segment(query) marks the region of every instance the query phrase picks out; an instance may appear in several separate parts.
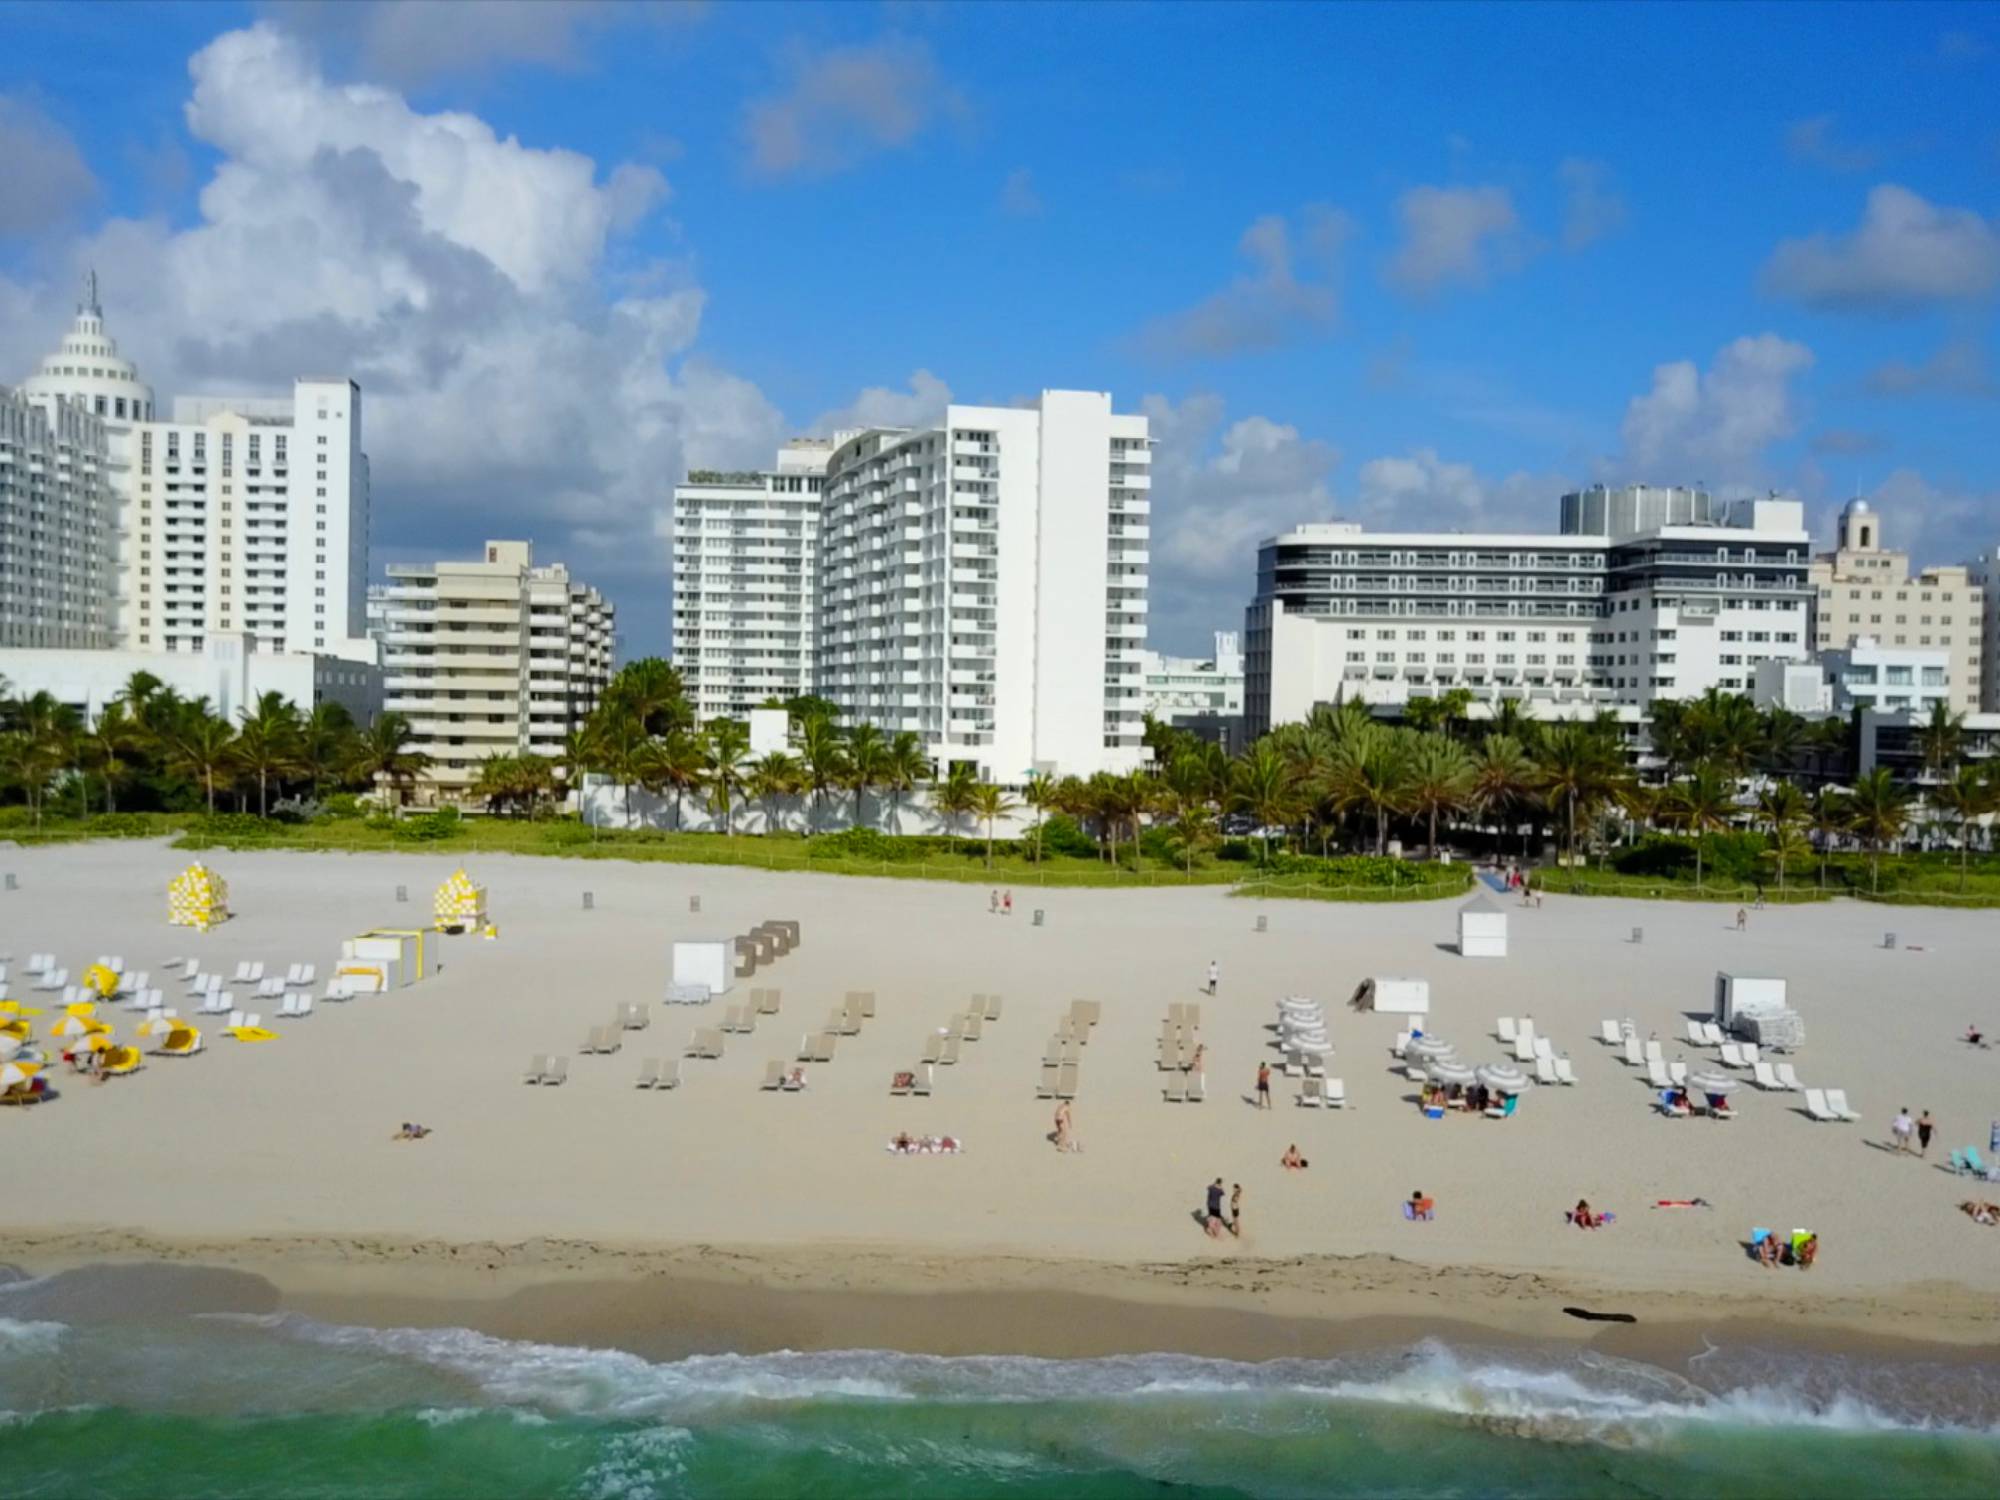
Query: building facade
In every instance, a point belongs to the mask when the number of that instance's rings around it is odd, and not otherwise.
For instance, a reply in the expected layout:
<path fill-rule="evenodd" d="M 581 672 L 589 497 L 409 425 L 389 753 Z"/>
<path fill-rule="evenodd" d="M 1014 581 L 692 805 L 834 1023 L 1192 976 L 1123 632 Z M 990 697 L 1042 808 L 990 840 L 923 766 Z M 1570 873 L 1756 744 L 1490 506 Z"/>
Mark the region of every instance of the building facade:
<path fill-rule="evenodd" d="M 110 454 L 106 424 L 83 404 L 56 395 L 32 395 L 0 388 L 0 647 L 98 650 L 114 644 L 117 500 L 110 486 Z"/>
<path fill-rule="evenodd" d="M 18 696 L 46 691 L 58 701 L 75 708 L 89 725 L 112 702 L 121 697 L 134 674 L 147 673 L 187 700 L 205 701 L 213 711 L 233 724 L 266 693 L 276 692 L 304 713 L 321 703 L 340 703 L 359 726 L 368 724 L 382 707 L 382 671 L 375 663 L 310 653 L 281 653 L 258 649 L 242 632 L 214 632 L 207 636 L 200 651 L 161 652 L 118 649 L 0 649 L 0 673 Z"/>
<path fill-rule="evenodd" d="M 1830 685 L 1833 709 L 1845 715 L 1861 708 L 1883 714 L 1910 714 L 1927 721 L 1937 703 L 1953 706 L 1948 651 L 1938 647 L 1890 646 L 1866 636 L 1856 639 L 1850 646 L 1821 653 L 1821 660 Z"/>
<path fill-rule="evenodd" d="M 1815 595 L 1812 646 L 1820 654 L 1851 648 L 1865 636 L 1879 647 L 1947 652 L 1948 700 L 1955 712 L 1979 710 L 1987 658 L 1986 590 L 1969 567 L 1932 568 L 1912 576 L 1908 553 L 1886 548 L 1881 518 L 1863 499 L 1851 501 L 1840 514 L 1836 550 L 1816 557 L 1810 572 Z"/>
<path fill-rule="evenodd" d="M 615 610 L 597 591 L 572 578 L 563 565 L 535 566 L 527 541 L 489 541 L 479 561 L 390 566 L 389 583 L 371 594 L 383 659 L 383 708 L 407 716 L 415 733 L 412 748 L 433 757 L 425 780 L 441 800 L 463 796 L 488 758 L 529 752 L 556 758 L 567 735 L 588 717 L 611 676 Z"/>
<path fill-rule="evenodd" d="M 1740 502 L 1719 516 L 1721 524 L 1665 525 L 1634 534 L 1582 530 L 1561 535 L 1369 533 L 1346 521 L 1308 525 L 1266 541 L 1259 548 L 1257 594 L 1245 615 L 1245 733 L 1254 738 L 1277 724 L 1303 719 L 1317 703 L 1350 699 L 1389 706 L 1463 687 L 1482 699 L 1516 698 L 1552 715 L 1698 696 L 1709 688 L 1750 691 L 1759 662 L 1806 657 L 1808 540 L 1798 502 L 1770 499 Z"/>
<path fill-rule="evenodd" d="M 1712 495 L 1698 487 L 1658 486 L 1636 484 L 1613 487 L 1600 484 L 1562 495 L 1559 502 L 1559 530 L 1565 535 L 1628 536 L 1668 526 L 1703 526 L 1717 524 L 1718 519 Z"/>
<path fill-rule="evenodd" d="M 1031 772 L 1080 775 L 1137 768 L 1144 758 L 1142 677 L 1149 568 L 1151 442 L 1145 417 L 1115 414 L 1105 393 L 1046 390 L 1031 407 L 948 407 L 942 426 L 918 431 L 873 430 L 848 436 L 829 455 L 821 504 L 815 690 L 838 706 L 845 722 L 916 733 L 939 767 L 967 761 L 987 780 L 1016 784 Z"/>
<path fill-rule="evenodd" d="M 810 693 L 814 684 L 821 487 L 833 442 L 800 438 L 783 446 L 771 471 L 737 472 L 694 471 L 673 493 L 673 656 L 699 720 L 746 717 L 764 701 Z"/>

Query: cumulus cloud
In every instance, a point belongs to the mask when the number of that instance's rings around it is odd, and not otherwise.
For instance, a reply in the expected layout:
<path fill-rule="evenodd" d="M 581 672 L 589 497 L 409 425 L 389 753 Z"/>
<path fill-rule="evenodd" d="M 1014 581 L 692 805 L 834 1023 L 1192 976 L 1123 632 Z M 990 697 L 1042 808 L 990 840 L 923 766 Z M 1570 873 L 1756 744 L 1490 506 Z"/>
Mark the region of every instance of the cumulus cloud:
<path fill-rule="evenodd" d="M 1303 211 L 1296 231 L 1283 215 L 1266 214 L 1253 221 L 1240 238 L 1237 247 L 1252 269 L 1192 306 L 1154 320 L 1140 330 L 1137 341 L 1143 350 L 1165 358 L 1222 356 L 1277 347 L 1293 340 L 1325 333 L 1337 322 L 1340 300 L 1336 283 L 1341 249 L 1353 229 L 1347 215 L 1326 205 L 1310 205 Z"/>
<path fill-rule="evenodd" d="M 2000 229 L 1975 211 L 1933 204 L 1905 187 L 1884 183 L 1870 190 L 1861 226 L 1846 235 L 1819 234 L 1781 242 L 1763 269 L 1765 289 L 1816 307 L 1846 312 L 1910 313 L 1936 304 L 1985 298 L 2000 282 Z"/>
<path fill-rule="evenodd" d="M 0 162 L 5 164 L 5 188 L 0 190 L 0 236 L 35 234 L 56 227 L 95 196 L 98 182 L 72 138 L 61 126 L 25 99 L 0 93 Z"/>
<path fill-rule="evenodd" d="M 1626 217 L 1626 205 L 1608 169 L 1603 163 L 1570 157 L 1559 164 L 1558 175 L 1565 197 L 1562 239 L 1565 250 L 1578 251 L 1622 227 Z"/>
<path fill-rule="evenodd" d="M 820 415 L 811 425 L 810 431 L 825 435 L 848 429 L 876 427 L 893 428 L 920 428 L 940 424 L 953 395 L 949 385 L 926 368 L 912 373 L 906 392 L 884 387 L 867 387 L 847 406 Z"/>
<path fill-rule="evenodd" d="M 1705 372 L 1686 359 L 1656 366 L 1651 391 L 1630 400 L 1621 429 L 1627 463 L 1634 468 L 1633 478 L 1662 482 L 1745 483 L 1760 477 L 1762 456 L 1771 444 L 1791 435 L 1799 422 L 1791 382 L 1814 362 L 1806 346 L 1768 333 L 1738 338 L 1721 349 Z"/>
<path fill-rule="evenodd" d="M 662 281 L 637 294 L 613 290 L 605 266 L 618 234 L 666 190 L 650 168 L 604 170 L 575 152 L 527 149 L 468 114 L 418 112 L 387 89 L 329 83 L 299 40 L 268 23 L 220 37 L 193 58 L 188 129 L 218 159 L 190 224 L 116 218 L 79 243 L 56 286 L 0 280 L 0 369 L 20 369 L 55 343 L 65 318 L 70 272 L 90 262 L 102 269 L 110 327 L 160 392 L 287 390 L 298 373 L 349 373 L 362 384 L 375 490 L 373 545 L 378 557 L 459 555 L 484 536 L 523 536 L 630 603 L 621 627 L 647 650 L 665 644 L 666 514 L 672 481 L 689 465 L 733 467 L 768 462 L 786 424 L 757 388 L 694 354 L 705 299 L 700 287 Z"/>
<path fill-rule="evenodd" d="M 1958 562 L 1995 549 L 1994 517 L 2000 514 L 2000 490 L 1979 488 L 1950 481 L 1934 481 L 1912 467 L 1895 469 L 1864 496 L 1892 525 L 1894 545 L 1918 558 L 1938 562 Z"/>
<path fill-rule="evenodd" d="M 1822 114 L 1796 121 L 1787 128 L 1785 139 L 1787 152 L 1794 159 L 1839 172 L 1868 171 L 1882 161 L 1883 152 L 1875 146 L 1840 142 L 1835 135 L 1836 115 Z"/>
<path fill-rule="evenodd" d="M 477 74 L 517 62 L 571 70 L 583 64 L 591 38 L 616 26 L 681 24 L 699 17 L 705 8 L 696 0 L 469 0 L 278 0 L 264 6 L 276 18 L 321 46 L 350 53 L 357 68 L 401 86 L 418 86 L 446 76 Z"/>
<path fill-rule="evenodd" d="M 1816 455 L 1855 456 L 1876 452 L 1888 446 L 1886 439 L 1878 434 L 1852 429 L 1828 428 L 1814 433 L 1808 445 Z"/>
<path fill-rule="evenodd" d="M 849 169 L 877 151 L 906 147 L 939 119 L 965 113 L 963 97 L 943 79 L 927 46 L 914 39 L 892 36 L 872 43 L 814 51 L 796 48 L 789 61 L 790 80 L 782 91 L 749 102 L 744 113 L 743 132 L 753 171 L 767 177 L 826 175 Z"/>
<path fill-rule="evenodd" d="M 1403 235 L 1386 268 L 1389 281 L 1407 291 L 1422 295 L 1456 285 L 1477 286 L 1498 272 L 1516 267 L 1525 257 L 1528 249 L 1510 193 L 1500 186 L 1443 188 L 1425 185 L 1411 188 L 1400 196 L 1395 207 Z"/>
<path fill-rule="evenodd" d="M 1944 344 L 1919 364 L 1893 359 L 1874 369 L 1865 380 L 1865 388 L 1873 394 L 1890 396 L 1945 395 L 1991 397 L 1999 392 L 1980 346 L 1963 338 Z"/>
<path fill-rule="evenodd" d="M 1010 172 L 1004 180 L 999 198 L 999 207 L 1002 213 L 1014 217 L 1040 217 L 1044 211 L 1044 205 L 1035 187 L 1031 170 L 1022 166 Z"/>
<path fill-rule="evenodd" d="M 1354 517 L 1375 530 L 1439 531 L 1485 531 L 1550 530 L 1558 497 L 1569 484 L 1563 477 L 1516 472 L 1497 480 L 1486 478 L 1470 464 L 1446 460 L 1431 448 L 1416 448 L 1407 453 L 1370 459 L 1357 472 Z"/>
<path fill-rule="evenodd" d="M 1151 644 L 1157 649 L 1205 651 L 1208 631 L 1239 628 L 1243 608 L 1254 592 L 1255 546 L 1261 539 L 1301 522 L 1325 519 L 1333 509 L 1329 480 L 1339 461 L 1338 451 L 1328 443 L 1302 435 L 1296 427 L 1254 415 L 1229 422 L 1222 397 L 1199 393 L 1177 403 L 1155 394 L 1140 403 L 1156 444 L 1153 467 Z"/>

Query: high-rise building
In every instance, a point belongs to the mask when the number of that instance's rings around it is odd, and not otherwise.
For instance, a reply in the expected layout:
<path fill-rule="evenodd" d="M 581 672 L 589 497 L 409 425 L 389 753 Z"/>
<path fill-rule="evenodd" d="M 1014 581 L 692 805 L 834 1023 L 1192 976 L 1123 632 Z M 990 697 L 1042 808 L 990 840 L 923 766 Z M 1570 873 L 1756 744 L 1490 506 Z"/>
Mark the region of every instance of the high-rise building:
<path fill-rule="evenodd" d="M 109 483 L 110 456 L 105 423 L 81 403 L 53 395 L 30 395 L 0 387 L 0 648 L 102 649 L 114 643 L 116 501 Z"/>
<path fill-rule="evenodd" d="M 1305 717 L 1315 704 L 1347 699 L 1392 705 L 1462 687 L 1485 699 L 1514 698 L 1560 711 L 1695 697 L 1710 688 L 1749 692 L 1758 662 L 1804 659 L 1809 627 L 1808 543 L 1799 502 L 1767 499 L 1738 502 L 1710 525 L 1666 525 L 1632 534 L 1587 529 L 1565 534 L 1368 534 L 1356 523 L 1306 525 L 1260 544 L 1256 597 L 1246 612 L 1245 691 L 1247 735 Z"/>
<path fill-rule="evenodd" d="M 1046 390 L 1033 405 L 1017 408 L 950 406 L 940 426 L 921 430 L 871 430 L 846 437 L 830 454 L 822 493 L 815 684 L 849 723 L 869 721 L 887 733 L 913 731 L 939 766 L 969 762 L 987 779 L 1012 784 L 1032 773 L 1081 775 L 1134 768 L 1143 760 L 1141 662 L 1146 630 L 1151 442 L 1144 416 L 1114 414 L 1105 393 Z"/>
<path fill-rule="evenodd" d="M 560 755 L 565 737 L 589 716 L 611 675 L 615 608 L 594 589 L 573 578 L 563 565 L 536 566 L 526 541 L 489 541 L 480 560 L 389 566 L 389 585 L 373 591 L 367 604 L 381 638 L 384 708 L 407 716 L 415 733 L 412 748 L 433 757 L 425 779 L 441 799 L 462 795 L 476 777 L 481 763 L 494 756 L 530 752 L 553 758 Z"/>
<path fill-rule="evenodd" d="M 783 446 L 771 471 L 694 471 L 673 492 L 673 656 L 698 719 L 743 718 L 769 698 L 789 698 L 813 691 L 820 495 L 832 441 L 800 438 Z"/>
<path fill-rule="evenodd" d="M 1969 567 L 1929 568 L 1912 576 L 1908 553 L 1886 548 L 1882 519 L 1865 500 L 1854 499 L 1840 513 L 1836 551 L 1820 554 L 1812 563 L 1810 580 L 1815 593 L 1812 646 L 1815 652 L 1849 651 L 1866 638 L 1876 648 L 1942 649 L 1947 652 L 1948 703 L 1955 712 L 1974 712 L 1980 708 L 1985 661 L 1985 589 Z"/>

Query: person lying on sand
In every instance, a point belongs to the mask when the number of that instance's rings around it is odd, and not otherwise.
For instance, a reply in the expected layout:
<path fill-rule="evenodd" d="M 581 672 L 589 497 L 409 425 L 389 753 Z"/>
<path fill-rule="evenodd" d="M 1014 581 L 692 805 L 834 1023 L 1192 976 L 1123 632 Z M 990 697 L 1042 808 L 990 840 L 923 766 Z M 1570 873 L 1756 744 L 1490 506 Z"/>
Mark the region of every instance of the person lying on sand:
<path fill-rule="evenodd" d="M 1778 1237 L 1773 1234 L 1766 1234 L 1757 1247 L 1757 1257 L 1760 1265 L 1766 1268 L 1777 1268 L 1780 1264 L 1780 1248 Z"/>
<path fill-rule="evenodd" d="M 1970 1025 L 1965 1034 L 1964 1039 L 1968 1044 L 1977 1047 L 1984 1046 L 1983 1031 L 1977 1024 Z"/>
<path fill-rule="evenodd" d="M 1990 1225 L 2000 1224 L 2000 1204 L 1968 1200 L 1960 1205 L 1962 1211 L 1970 1215 L 1977 1224 Z"/>
<path fill-rule="evenodd" d="M 1567 1221 L 1579 1228 L 1590 1229 L 1602 1227 L 1603 1217 L 1594 1213 L 1586 1200 L 1580 1198 L 1577 1204 L 1566 1216 Z"/>
<path fill-rule="evenodd" d="M 404 1122 L 397 1133 L 390 1138 L 394 1140 L 417 1140 L 425 1138 L 431 1132 L 431 1128 L 423 1125 L 409 1122 Z"/>

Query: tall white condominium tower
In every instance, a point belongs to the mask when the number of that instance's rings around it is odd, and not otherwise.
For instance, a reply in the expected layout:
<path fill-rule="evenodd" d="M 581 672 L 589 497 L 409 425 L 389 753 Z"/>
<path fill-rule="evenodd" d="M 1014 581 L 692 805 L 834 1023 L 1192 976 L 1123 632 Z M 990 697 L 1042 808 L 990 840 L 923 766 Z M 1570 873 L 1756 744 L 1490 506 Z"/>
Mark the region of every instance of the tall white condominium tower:
<path fill-rule="evenodd" d="M 100 650 L 115 642 L 119 513 L 129 471 L 132 425 L 152 414 L 153 393 L 105 334 L 94 272 L 86 278 L 72 330 L 35 373 L 12 392 L 0 391 L 0 645 Z"/>
<path fill-rule="evenodd" d="M 368 460 L 362 450 L 360 393 L 354 382 L 341 377 L 300 379 L 288 398 L 194 397 L 175 400 L 172 421 L 159 420 L 152 391 L 107 334 L 92 275 L 71 333 L 20 391 L 35 400 L 61 399 L 90 411 L 104 426 L 106 474 L 116 507 L 117 573 L 109 588 L 117 644 L 140 650 L 202 652 L 208 632 L 245 634 L 252 649 L 269 652 L 311 652 L 373 660 L 364 630 L 369 508 Z"/>
<path fill-rule="evenodd" d="M 372 598 L 383 650 L 384 708 L 407 716 L 414 731 L 413 747 L 434 759 L 426 778 L 439 798 L 460 796 L 477 776 L 480 763 L 494 756 L 530 752 L 553 758 L 561 754 L 565 737 L 589 716 L 611 675 L 615 609 L 596 590 L 573 578 L 562 564 L 535 566 L 528 541 L 488 541 L 481 560 L 388 567 L 389 584 Z"/>
<path fill-rule="evenodd" d="M 950 406 L 940 427 L 918 431 L 870 430 L 841 440 L 828 462 L 821 512 L 817 691 L 840 707 L 844 721 L 916 733 L 939 766 L 968 761 L 988 780 L 1016 784 L 1030 772 L 1083 775 L 1136 768 L 1142 759 L 1141 661 L 1146 629 L 1151 444 L 1145 417 L 1114 414 L 1104 392 L 1046 391 L 1028 408 Z"/>
<path fill-rule="evenodd" d="M 740 472 L 694 471 L 674 492 L 673 579 L 673 655 L 699 719 L 742 718 L 770 697 L 787 698 L 810 692 L 813 686 L 820 498 L 826 465 L 834 446 L 830 441 L 797 438 L 780 449 L 773 470 Z"/>

